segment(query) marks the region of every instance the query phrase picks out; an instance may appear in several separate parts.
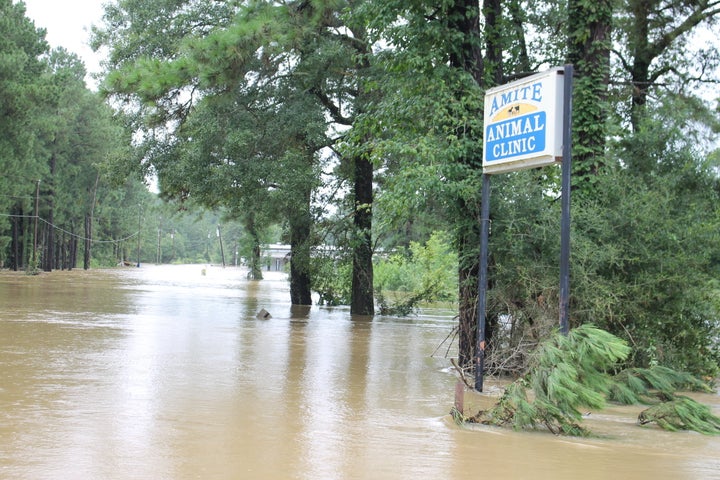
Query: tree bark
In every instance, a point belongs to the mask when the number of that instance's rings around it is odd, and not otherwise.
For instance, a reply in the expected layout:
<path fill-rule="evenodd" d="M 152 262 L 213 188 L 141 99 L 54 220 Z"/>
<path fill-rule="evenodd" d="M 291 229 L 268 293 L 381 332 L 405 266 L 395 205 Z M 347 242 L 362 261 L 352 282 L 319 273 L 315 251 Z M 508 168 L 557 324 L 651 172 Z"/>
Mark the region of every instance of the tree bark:
<path fill-rule="evenodd" d="M 628 66 L 633 88 L 631 104 L 631 124 L 634 132 L 639 131 L 643 108 L 646 104 L 649 90 L 663 74 L 668 73 L 671 67 L 652 68 L 653 62 L 667 51 L 677 39 L 689 33 L 701 23 L 720 15 L 720 1 L 682 2 L 667 2 L 660 0 L 630 0 L 628 4 L 628 11 L 633 22 L 629 35 L 629 41 L 632 58 L 632 64 Z M 676 7 L 683 6 L 684 16 L 680 15 L 679 8 L 673 10 L 672 6 Z"/>
<path fill-rule="evenodd" d="M 471 229 L 463 234 L 458 238 L 459 264 L 459 309 L 458 340 L 459 344 L 458 363 L 462 368 L 467 368 L 473 365 L 477 330 L 477 308 L 479 264 L 479 247 L 478 243 L 479 233 L 476 229 Z"/>
<path fill-rule="evenodd" d="M 52 202 L 53 193 L 51 192 L 49 196 L 50 209 L 48 213 L 48 222 L 43 228 L 45 233 L 44 238 L 42 265 L 43 270 L 47 272 L 52 271 L 55 259 L 55 240 L 54 229 L 53 200 Z"/>
<path fill-rule="evenodd" d="M 354 227 L 353 264 L 351 298 L 351 314 L 364 315 L 374 315 L 374 310 L 372 246 L 371 230 L 372 226 L 373 179 L 373 164 L 365 158 L 358 156 L 354 160 L 354 212 L 353 221 Z"/>
<path fill-rule="evenodd" d="M 24 249 L 20 239 L 23 237 L 24 224 L 23 209 L 17 205 L 11 210 L 11 214 L 12 214 L 17 216 L 11 218 L 12 226 L 12 233 L 10 267 L 13 271 L 17 271 L 24 266 L 23 257 Z"/>
<path fill-rule="evenodd" d="M 50 156 L 49 165 L 49 177 L 47 193 L 47 205 L 48 209 L 44 250 L 42 262 L 42 267 L 44 271 L 51 271 L 54 265 L 55 259 L 54 217 L 54 202 L 55 190 L 54 185 L 57 160 L 55 153 Z"/>
<path fill-rule="evenodd" d="M 458 274 L 459 278 L 459 343 L 458 362 L 463 369 L 473 364 L 477 317 L 477 307 L 479 260 L 479 227 L 472 219 L 480 218 L 474 208 L 461 198 L 458 202 L 458 218 L 457 237 L 459 264 Z M 485 63 L 482 54 L 480 28 L 480 7 L 477 1 L 469 0 L 457 0 L 448 12 L 448 28 L 462 33 L 463 41 L 450 54 L 451 66 L 462 69 L 470 74 L 479 86 L 483 87 L 485 83 L 484 74 Z M 492 22 L 499 21 L 501 9 L 500 0 L 488 0 L 482 9 Z M 491 33 L 486 38 L 488 50 L 494 58 L 502 58 L 502 51 L 498 45 L 491 42 L 500 37 Z M 476 158 L 463 158 L 459 160 L 473 168 L 480 168 L 481 160 Z M 495 65 L 490 75 L 494 77 L 502 75 L 501 65 Z M 486 26 L 489 32 L 496 32 L 494 23 Z"/>
<path fill-rule="evenodd" d="M 263 278 L 261 263 L 261 252 L 259 235 L 256 227 L 254 215 L 251 213 L 245 223 L 252 240 L 252 244 L 249 265 L 250 270 L 248 274 L 248 278 L 254 280 L 262 280 Z"/>
<path fill-rule="evenodd" d="M 312 305 L 310 266 L 311 244 L 310 240 L 312 220 L 310 209 L 311 192 L 309 188 L 304 194 L 304 199 L 302 205 L 290 214 L 290 242 L 291 248 L 290 283 L 291 304 L 296 305 Z"/>
<path fill-rule="evenodd" d="M 85 234 L 84 247 L 83 266 L 84 270 L 88 270 L 90 267 L 91 252 L 92 232 L 92 214 L 85 216 Z"/>

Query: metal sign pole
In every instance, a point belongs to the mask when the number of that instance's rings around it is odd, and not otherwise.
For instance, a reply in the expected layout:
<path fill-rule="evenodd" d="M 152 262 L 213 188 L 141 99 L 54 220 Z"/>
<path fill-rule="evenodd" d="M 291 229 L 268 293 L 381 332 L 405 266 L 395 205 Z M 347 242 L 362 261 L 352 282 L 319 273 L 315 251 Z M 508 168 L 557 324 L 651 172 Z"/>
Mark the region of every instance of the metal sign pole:
<path fill-rule="evenodd" d="M 572 129 L 572 111 L 573 65 L 564 65 L 563 97 L 564 95 L 563 121 L 562 168 L 561 197 L 561 242 L 560 265 L 559 316 L 560 330 L 566 336 L 569 331 L 568 313 L 569 305 L 569 282 L 570 236 L 570 205 L 571 183 Z"/>
<path fill-rule="evenodd" d="M 486 342 L 486 315 L 488 244 L 490 221 L 490 175 L 553 164 L 562 156 L 562 202 L 560 280 L 560 325 L 563 333 L 568 334 L 570 223 L 571 122 L 571 111 L 573 65 L 566 65 L 564 69 L 554 68 L 486 91 L 484 107 L 483 172 L 481 216 L 481 245 L 478 286 L 477 316 L 474 363 L 475 369 L 475 390 L 482 393 Z M 562 126 L 559 125 L 562 108 Z M 564 82 L 559 82 L 562 73 Z"/>
<path fill-rule="evenodd" d="M 475 390 L 479 392 L 483 390 L 484 357 L 485 345 L 486 308 L 488 256 L 489 231 L 490 217 L 490 174 L 483 174 L 481 209 L 481 221 L 480 242 L 481 246 L 478 285 L 477 326 L 475 352 Z"/>

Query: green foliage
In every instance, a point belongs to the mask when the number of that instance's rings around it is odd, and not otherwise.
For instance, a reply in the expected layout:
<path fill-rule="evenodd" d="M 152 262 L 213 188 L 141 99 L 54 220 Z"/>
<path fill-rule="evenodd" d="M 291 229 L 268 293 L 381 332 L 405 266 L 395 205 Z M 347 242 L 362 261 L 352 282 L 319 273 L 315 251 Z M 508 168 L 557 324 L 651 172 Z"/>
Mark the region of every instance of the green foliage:
<path fill-rule="evenodd" d="M 341 157 L 352 131 L 347 131 L 341 136 L 328 127 L 328 119 L 349 126 L 360 104 L 357 79 L 363 42 L 336 25 L 346 2 L 323 1 L 284 5 L 265 1 L 247 2 L 231 6 L 215 4 L 203 7 L 203 2 L 167 2 L 159 0 L 141 5 L 126 1 L 109 9 L 105 27 L 96 31 L 96 42 L 109 46 L 116 68 L 106 76 L 106 94 L 135 101 L 139 130 L 145 132 L 143 161 L 156 169 L 163 198 L 189 200 L 209 208 L 223 208 L 244 219 L 249 232 L 271 223 L 287 225 L 294 258 L 291 271 L 291 298 L 309 297 L 307 278 L 311 246 L 321 237 L 312 233 L 315 217 L 312 203 L 323 169 L 331 173 L 336 154 Z M 156 47 L 156 51 L 136 42 L 138 35 Z M 257 242 L 254 242 L 251 265 L 257 266 Z M 207 23 L 197 24 L 193 14 L 198 11 Z M 337 169 L 342 182 L 348 179 L 345 169 Z M 356 159 L 350 156 L 341 163 L 352 164 Z M 149 133 L 158 126 L 164 135 Z M 334 145 L 334 151 L 320 151 Z M 157 38 L 169 32 L 168 39 Z M 367 190 L 373 190 L 370 177 Z"/>
<path fill-rule="evenodd" d="M 604 196 L 575 204 L 573 219 L 573 309 L 578 322 L 592 321 L 629 341 L 633 346 L 633 365 L 643 367 L 659 364 L 700 375 L 714 376 L 718 370 L 718 306 L 715 293 L 717 262 L 713 253 L 720 247 L 720 239 L 713 230 L 718 218 L 716 179 L 693 158 L 681 150 L 676 154 L 667 151 L 652 163 L 652 171 L 641 174 L 625 169 L 609 173 L 598 179 Z M 666 162 L 673 162 L 675 166 L 665 171 Z"/>
<path fill-rule="evenodd" d="M 639 413 L 638 422 L 641 426 L 650 423 L 655 423 L 660 427 L 668 431 L 690 430 L 709 435 L 720 435 L 720 417 L 713 415 L 709 407 L 685 396 L 679 396 L 672 400 L 655 405 Z"/>
<path fill-rule="evenodd" d="M 509 386 L 498 404 L 488 411 L 481 411 L 471 420 L 481 423 L 511 427 L 515 429 L 533 429 L 543 426 L 555 434 L 582 435 L 589 433 L 577 423 L 582 419 L 581 408 L 600 409 L 605 405 L 606 395 L 613 381 L 607 372 L 626 359 L 631 350 L 625 342 L 607 332 L 590 325 L 584 325 L 571 331 L 567 336 L 557 333 L 544 342 L 533 355 L 529 370 L 523 377 Z"/>
<path fill-rule="evenodd" d="M 573 197 L 571 267 L 571 322 L 575 325 L 591 322 L 626 340 L 633 348 L 629 364 L 646 368 L 659 364 L 701 376 L 717 376 L 719 360 L 718 255 L 720 248 L 717 178 L 710 163 L 693 147 L 694 140 L 663 111 L 657 113 L 657 127 L 637 135 L 610 163 L 625 162 L 626 168 L 608 168 L 595 179 L 601 195 Z M 488 298 L 488 317 L 493 333 L 487 366 L 497 374 L 523 372 L 528 358 L 527 353 L 557 323 L 558 271 L 560 219 L 559 204 L 553 192 L 558 169 L 550 168 L 493 177 L 490 274 L 491 286 Z"/>
<path fill-rule="evenodd" d="M 3 33 L 0 49 L 0 129 L 4 132 L 0 142 L 0 214 L 0 235 L 3 239 L 0 261 L 3 266 L 31 269 L 74 268 L 85 244 L 84 219 L 92 216 L 95 264 L 115 265 L 118 259 L 116 247 L 131 232 L 126 223 L 127 217 L 136 217 L 121 202 L 129 182 L 127 171 L 119 172 L 111 166 L 130 152 L 130 137 L 123 128 L 122 117 L 116 116 L 97 94 L 88 90 L 84 82 L 85 68 L 77 56 L 61 48 L 49 51 L 42 30 L 38 30 L 24 15 L 24 4 L 4 1 L 0 3 L 0 21 Z M 34 214 L 37 197 L 40 221 L 36 241 L 33 222 L 27 220 L 28 215 Z M 32 254 L 37 242 L 38 255 L 33 261 Z"/>
<path fill-rule="evenodd" d="M 699 391 L 711 393 L 712 389 L 706 384 L 687 372 L 680 372 L 660 365 L 656 365 L 649 368 L 629 368 L 621 371 L 613 377 L 613 382 L 608 394 L 608 400 L 624 404 L 652 403 L 659 398 L 664 399 L 671 398 L 675 391 Z"/>
<path fill-rule="evenodd" d="M 42 74 L 46 66 L 39 57 L 49 50 L 44 38 L 44 31 L 36 29 L 32 22 L 25 16 L 25 3 L 9 0 L 0 0 L 0 29 L 3 33 L 0 39 L 0 132 L 0 193 L 0 212 L 7 214 L 14 204 L 22 203 L 24 207 L 29 205 L 30 201 L 20 201 L 28 195 L 23 186 L 37 181 L 45 167 L 36 156 L 37 137 L 35 131 L 38 125 L 35 117 L 41 106 L 37 98 L 42 95 Z M 0 217 L 0 232 L 4 234 L 9 230 L 10 223 L 8 217 Z"/>
<path fill-rule="evenodd" d="M 595 323 L 631 344 L 630 366 L 646 368 L 659 364 L 710 376 L 718 372 L 720 299 L 717 277 L 720 251 L 717 175 L 710 160 L 694 145 L 707 139 L 691 133 L 718 122 L 679 84 L 668 83 L 686 96 L 645 96 L 655 104 L 643 107 L 641 127 L 631 135 L 624 128 L 637 120 L 628 114 L 634 92 L 620 85 L 636 81 L 630 66 L 654 54 L 648 81 L 663 81 L 700 59 L 710 72 L 712 54 L 666 62 L 684 46 L 679 37 L 663 37 L 663 32 L 688 33 L 677 30 L 696 6 L 701 18 L 705 7 L 673 2 L 502 2 L 500 31 L 487 25 L 488 38 L 464 21 L 476 18 L 478 3 L 385 0 L 362 2 L 181 2 L 155 0 L 146 2 L 121 1 L 107 8 L 106 26 L 98 33 L 97 43 L 110 46 L 113 69 L 106 86 L 126 98 L 146 101 L 138 113 L 147 128 L 172 118 L 175 131 L 146 131 L 142 154 L 135 157 L 161 172 L 160 186 L 167 196 L 259 215 L 258 223 L 313 224 L 312 244 L 330 239 L 343 248 L 358 247 L 351 220 L 357 210 L 348 191 L 353 179 L 353 159 L 370 159 L 375 167 L 374 233 L 385 250 L 410 248 L 410 241 L 422 242 L 433 229 L 451 232 L 462 277 L 461 317 L 468 327 L 473 315 L 481 170 L 483 87 L 498 67 L 472 55 L 496 41 L 504 50 L 503 72 L 575 60 L 578 74 L 574 101 L 576 170 L 572 215 L 571 318 L 572 324 Z M 491 366 L 518 372 L 533 358 L 528 354 L 557 321 L 559 231 L 558 172 L 557 168 L 493 177 L 489 312 Z M 405 290 L 410 300 L 435 287 L 411 270 L 419 261 L 409 251 L 378 265 L 376 289 Z M 347 259 L 319 262 L 317 288 L 337 302 L 345 298 Z M 651 53 L 634 49 L 644 44 L 632 29 L 648 19 L 628 14 L 645 5 L 653 15 L 668 6 L 673 14 L 650 21 L 647 40 L 658 39 Z M 617 71 L 608 70 L 609 26 L 619 41 Z M 341 212 L 333 221 L 320 221 L 326 201 Z M 336 155 L 329 163 L 318 153 L 329 144 Z M 519 31 L 538 32 L 525 49 Z M 518 360 L 508 367 L 500 354 L 506 351 Z M 610 110 L 617 114 L 612 131 L 605 118 Z M 647 85 L 636 83 L 633 90 L 646 95 Z M 620 141 L 606 149 L 608 136 Z"/>
<path fill-rule="evenodd" d="M 481 411 L 468 421 L 522 429 L 535 429 L 543 427 L 555 434 L 576 435 L 590 435 L 589 431 L 580 424 L 582 417 L 581 409 L 599 410 L 605 406 L 607 401 L 620 401 L 628 403 L 645 402 L 653 395 L 665 401 L 643 411 L 639 416 L 638 423 L 642 425 L 652 422 L 667 430 L 685 429 L 707 434 L 720 434 L 720 419 L 712 414 L 708 407 L 686 397 L 674 395 L 679 390 L 712 391 L 707 385 L 689 374 L 658 366 L 651 369 L 627 369 L 614 376 L 610 373 L 628 358 L 631 349 L 624 341 L 605 331 L 586 324 L 570 331 L 567 337 L 557 333 L 543 342 L 533 354 L 529 369 L 521 378 L 510 384 L 497 404 L 487 411 Z"/>
<path fill-rule="evenodd" d="M 380 304 L 381 313 L 402 315 L 410 313 L 422 302 L 452 302 L 457 300 L 456 272 L 457 268 L 457 255 L 452 250 L 450 238 L 446 232 L 434 232 L 424 245 L 418 242 L 411 242 L 408 252 L 393 253 L 386 259 L 382 259 L 376 262 L 374 279 L 376 295 Z M 393 299 L 388 302 L 389 295 Z"/>
<path fill-rule="evenodd" d="M 346 305 L 350 303 L 351 285 L 351 270 L 352 272 L 351 259 L 348 257 L 336 257 L 330 254 L 326 254 L 320 253 L 311 259 L 311 266 L 312 290 L 319 294 L 319 304 L 329 306 Z"/>

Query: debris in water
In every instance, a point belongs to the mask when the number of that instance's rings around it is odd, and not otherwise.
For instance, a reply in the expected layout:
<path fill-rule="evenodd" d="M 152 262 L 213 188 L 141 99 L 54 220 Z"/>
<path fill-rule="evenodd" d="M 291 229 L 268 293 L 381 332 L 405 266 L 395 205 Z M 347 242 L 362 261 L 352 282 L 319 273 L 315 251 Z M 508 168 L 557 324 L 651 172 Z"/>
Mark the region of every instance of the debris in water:
<path fill-rule="evenodd" d="M 272 318 L 270 314 L 267 310 L 263 309 L 262 309 L 257 313 L 256 318 L 266 320 Z"/>

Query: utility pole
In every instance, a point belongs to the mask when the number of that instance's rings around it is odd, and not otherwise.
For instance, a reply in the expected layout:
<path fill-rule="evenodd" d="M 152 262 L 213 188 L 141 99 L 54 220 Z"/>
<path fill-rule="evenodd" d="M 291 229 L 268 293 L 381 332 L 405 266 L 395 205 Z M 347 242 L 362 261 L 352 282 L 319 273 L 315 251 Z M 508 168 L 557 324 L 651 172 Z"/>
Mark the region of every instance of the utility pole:
<path fill-rule="evenodd" d="M 33 256 L 32 258 L 33 268 L 35 268 L 37 264 L 37 240 L 38 230 L 39 208 L 39 193 L 40 181 L 38 178 L 36 185 L 35 211 L 34 225 L 33 250 Z"/>
<path fill-rule="evenodd" d="M 141 221 L 142 213 L 141 215 L 142 210 L 141 209 L 142 205 L 139 205 L 138 212 L 138 216 L 137 247 L 137 265 L 136 265 L 139 269 L 140 265 L 140 255 L 141 247 L 140 243 Z"/>
<path fill-rule="evenodd" d="M 161 247 L 161 229 L 162 228 L 158 227 L 157 241 L 156 258 L 156 264 L 160 265 Z"/>
<path fill-rule="evenodd" d="M 220 249 L 221 251 L 222 266 L 224 269 L 225 265 L 225 261 L 224 252 L 221 234 L 220 230 L 220 226 L 218 223 L 217 228 L 217 236 L 219 240 Z"/>
<path fill-rule="evenodd" d="M 159 220 L 157 232 L 157 240 L 156 259 L 156 263 L 158 266 L 161 262 L 162 257 L 161 252 L 161 236 L 162 232 L 161 227 L 162 218 L 159 219 Z"/>

